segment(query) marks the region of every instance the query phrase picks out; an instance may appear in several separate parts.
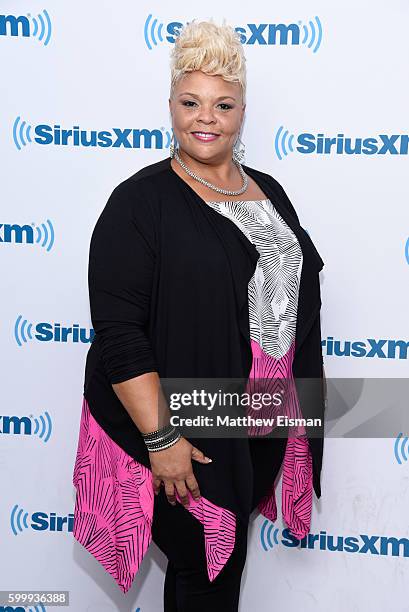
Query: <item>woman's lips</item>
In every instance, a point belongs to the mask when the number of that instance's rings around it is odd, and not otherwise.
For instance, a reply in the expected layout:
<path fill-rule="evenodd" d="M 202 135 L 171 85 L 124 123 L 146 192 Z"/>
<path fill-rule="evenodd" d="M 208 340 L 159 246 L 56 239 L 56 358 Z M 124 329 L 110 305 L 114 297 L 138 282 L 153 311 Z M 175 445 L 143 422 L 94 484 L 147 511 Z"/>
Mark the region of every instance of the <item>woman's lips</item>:
<path fill-rule="evenodd" d="M 196 132 L 192 132 L 192 134 L 196 139 L 201 141 L 202 142 L 211 142 L 217 139 L 220 136 L 217 134 L 211 134 Z"/>

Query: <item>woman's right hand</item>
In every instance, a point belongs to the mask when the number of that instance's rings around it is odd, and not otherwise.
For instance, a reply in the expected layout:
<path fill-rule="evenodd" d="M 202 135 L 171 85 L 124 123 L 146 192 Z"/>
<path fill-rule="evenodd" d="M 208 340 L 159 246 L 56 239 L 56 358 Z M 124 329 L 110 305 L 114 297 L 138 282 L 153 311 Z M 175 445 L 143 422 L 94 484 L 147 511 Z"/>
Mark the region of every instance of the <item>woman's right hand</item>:
<path fill-rule="evenodd" d="M 199 487 L 193 472 L 191 459 L 206 464 L 211 462 L 212 460 L 205 456 L 203 452 L 188 442 L 189 441 L 182 437 L 176 443 L 166 449 L 159 451 L 149 452 L 149 456 L 152 469 L 154 493 L 157 495 L 160 491 L 161 482 L 163 481 L 167 498 L 172 505 L 176 505 L 176 490 L 184 507 L 188 506 L 189 502 L 188 489 L 195 499 L 200 499 L 200 494 Z"/>

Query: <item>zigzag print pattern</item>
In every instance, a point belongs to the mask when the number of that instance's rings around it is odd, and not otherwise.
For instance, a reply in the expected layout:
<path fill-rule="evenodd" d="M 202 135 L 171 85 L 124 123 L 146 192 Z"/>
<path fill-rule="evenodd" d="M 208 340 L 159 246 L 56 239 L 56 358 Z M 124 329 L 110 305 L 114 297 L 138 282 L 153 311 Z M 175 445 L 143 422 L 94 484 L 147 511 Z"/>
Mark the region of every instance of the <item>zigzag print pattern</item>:
<path fill-rule="evenodd" d="M 242 201 L 208 202 L 215 210 L 229 218 L 239 227 L 260 253 L 255 272 L 248 286 L 250 336 L 269 355 L 278 360 L 288 353 L 295 336 L 299 282 L 301 275 L 303 257 L 297 238 L 279 214 L 268 198 L 263 200 Z"/>
<path fill-rule="evenodd" d="M 246 391 L 250 395 L 257 393 L 282 393 L 283 402 L 277 406 L 264 404 L 259 408 L 248 407 L 246 411 L 247 416 L 262 418 L 264 422 L 261 426 L 248 426 L 248 436 L 268 435 L 276 425 L 269 423 L 266 419 L 275 419 L 279 414 L 294 418 L 302 417 L 292 372 L 292 365 L 294 356 L 299 286 L 301 276 L 303 257 L 297 238 L 268 199 L 249 201 L 206 202 L 213 208 L 233 221 L 256 247 L 260 254 L 253 277 L 249 282 L 248 291 L 250 331 L 253 360 Z M 283 463 L 282 490 L 282 516 L 293 535 L 302 538 L 310 532 L 313 482 L 311 453 L 304 426 L 290 426 Z M 258 505 L 259 511 L 271 521 L 275 521 L 277 517 L 274 483 L 271 490 Z"/>
<path fill-rule="evenodd" d="M 282 399 L 280 403 L 263 404 L 254 408 L 251 404 L 247 407 L 246 414 L 255 418 L 263 418 L 263 425 L 252 425 L 248 427 L 248 436 L 255 436 L 266 435 L 274 429 L 275 425 L 268 425 L 268 419 L 275 419 L 280 415 L 292 418 L 302 418 L 302 414 L 300 409 L 292 371 L 292 363 L 296 344 L 292 344 L 287 354 L 278 360 L 264 352 L 256 341 L 251 338 L 251 345 L 253 356 L 252 367 L 246 387 L 246 392 L 250 395 L 256 393 L 268 393 L 272 396 L 276 395 Z M 306 434 L 304 426 L 289 426 L 289 433 L 292 437 Z"/>
<path fill-rule="evenodd" d="M 282 517 L 293 535 L 301 540 L 310 532 L 313 488 L 312 477 L 312 460 L 308 440 L 303 438 L 288 438 L 283 464 L 282 487 Z M 269 493 L 259 502 L 258 507 L 261 514 L 274 523 L 277 518 L 277 511 L 274 484 Z"/>
<path fill-rule="evenodd" d="M 153 494 L 151 473 L 147 468 L 136 462 L 111 440 L 95 421 L 84 397 L 81 419 L 78 450 L 74 470 L 73 483 L 77 490 L 74 518 L 73 535 L 102 565 L 108 573 L 112 576 L 124 593 L 128 591 L 151 541 L 151 530 L 153 511 Z"/>
<path fill-rule="evenodd" d="M 310 530 L 313 489 L 312 476 L 312 459 L 307 437 L 306 436 L 298 438 L 288 438 L 284 461 L 282 481 L 282 512 L 283 518 L 293 534 L 300 539 L 306 536 Z"/>
<path fill-rule="evenodd" d="M 236 519 L 235 515 L 231 511 L 222 508 L 214 504 L 205 498 L 199 500 L 195 500 L 190 496 L 189 510 L 204 526 L 206 552 L 208 575 L 212 582 L 224 566 L 231 554 L 234 548 L 235 539 Z"/>
<path fill-rule="evenodd" d="M 80 544 L 85 547 L 113 578 L 124 593 L 129 590 L 152 539 L 151 530 L 154 507 L 154 496 L 151 471 L 131 457 L 113 441 L 95 420 L 84 396 L 83 401 L 78 444 L 73 474 L 73 483 L 76 488 L 73 535 Z M 208 576 L 212 582 L 224 566 L 234 549 L 236 522 L 234 513 L 213 503 L 202 496 L 198 501 L 189 494 L 189 511 L 203 524 Z M 176 500 L 181 503 L 180 498 L 176 492 Z"/>

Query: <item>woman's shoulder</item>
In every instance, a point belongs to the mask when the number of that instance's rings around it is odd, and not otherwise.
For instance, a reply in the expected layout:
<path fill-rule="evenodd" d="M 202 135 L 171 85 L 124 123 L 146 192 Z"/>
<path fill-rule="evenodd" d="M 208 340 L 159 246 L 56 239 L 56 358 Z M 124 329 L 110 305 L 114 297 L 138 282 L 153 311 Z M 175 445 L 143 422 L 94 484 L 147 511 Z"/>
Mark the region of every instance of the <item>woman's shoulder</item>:
<path fill-rule="evenodd" d="M 136 172 L 124 179 L 113 188 L 113 194 L 124 196 L 130 195 L 135 197 L 139 194 L 143 194 L 144 199 L 150 195 L 154 196 L 155 189 L 161 186 L 162 182 L 166 180 L 168 165 L 168 162 L 167 158 L 148 165 L 141 168 Z"/>
<path fill-rule="evenodd" d="M 168 171 L 168 159 L 166 158 L 141 168 L 136 172 L 119 182 L 110 191 L 104 211 L 107 216 L 108 212 L 112 215 L 117 216 L 123 216 L 134 219 L 145 217 L 149 217 L 153 223 L 158 220 L 160 207 L 160 194 L 169 190 L 167 169 Z"/>
<path fill-rule="evenodd" d="M 126 179 L 134 183 L 146 182 L 155 183 L 164 179 L 169 175 L 169 167 L 170 169 L 169 156 L 156 162 L 150 164 L 143 167 Z"/>

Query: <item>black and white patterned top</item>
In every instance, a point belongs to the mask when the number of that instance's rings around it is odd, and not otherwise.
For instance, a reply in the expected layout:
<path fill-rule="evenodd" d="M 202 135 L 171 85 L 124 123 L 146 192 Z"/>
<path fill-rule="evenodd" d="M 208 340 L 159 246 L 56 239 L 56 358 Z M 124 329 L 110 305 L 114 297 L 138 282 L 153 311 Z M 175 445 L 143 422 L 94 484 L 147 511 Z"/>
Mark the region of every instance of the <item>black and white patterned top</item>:
<path fill-rule="evenodd" d="M 243 201 L 207 201 L 208 205 L 234 222 L 254 245 L 260 253 L 255 272 L 249 283 L 248 293 L 249 303 L 250 333 L 254 357 L 263 359 L 272 366 L 280 369 L 283 376 L 288 374 L 287 368 L 291 365 L 291 359 L 294 348 L 297 316 L 298 295 L 303 258 L 301 248 L 295 235 L 282 218 L 269 199 Z"/>

